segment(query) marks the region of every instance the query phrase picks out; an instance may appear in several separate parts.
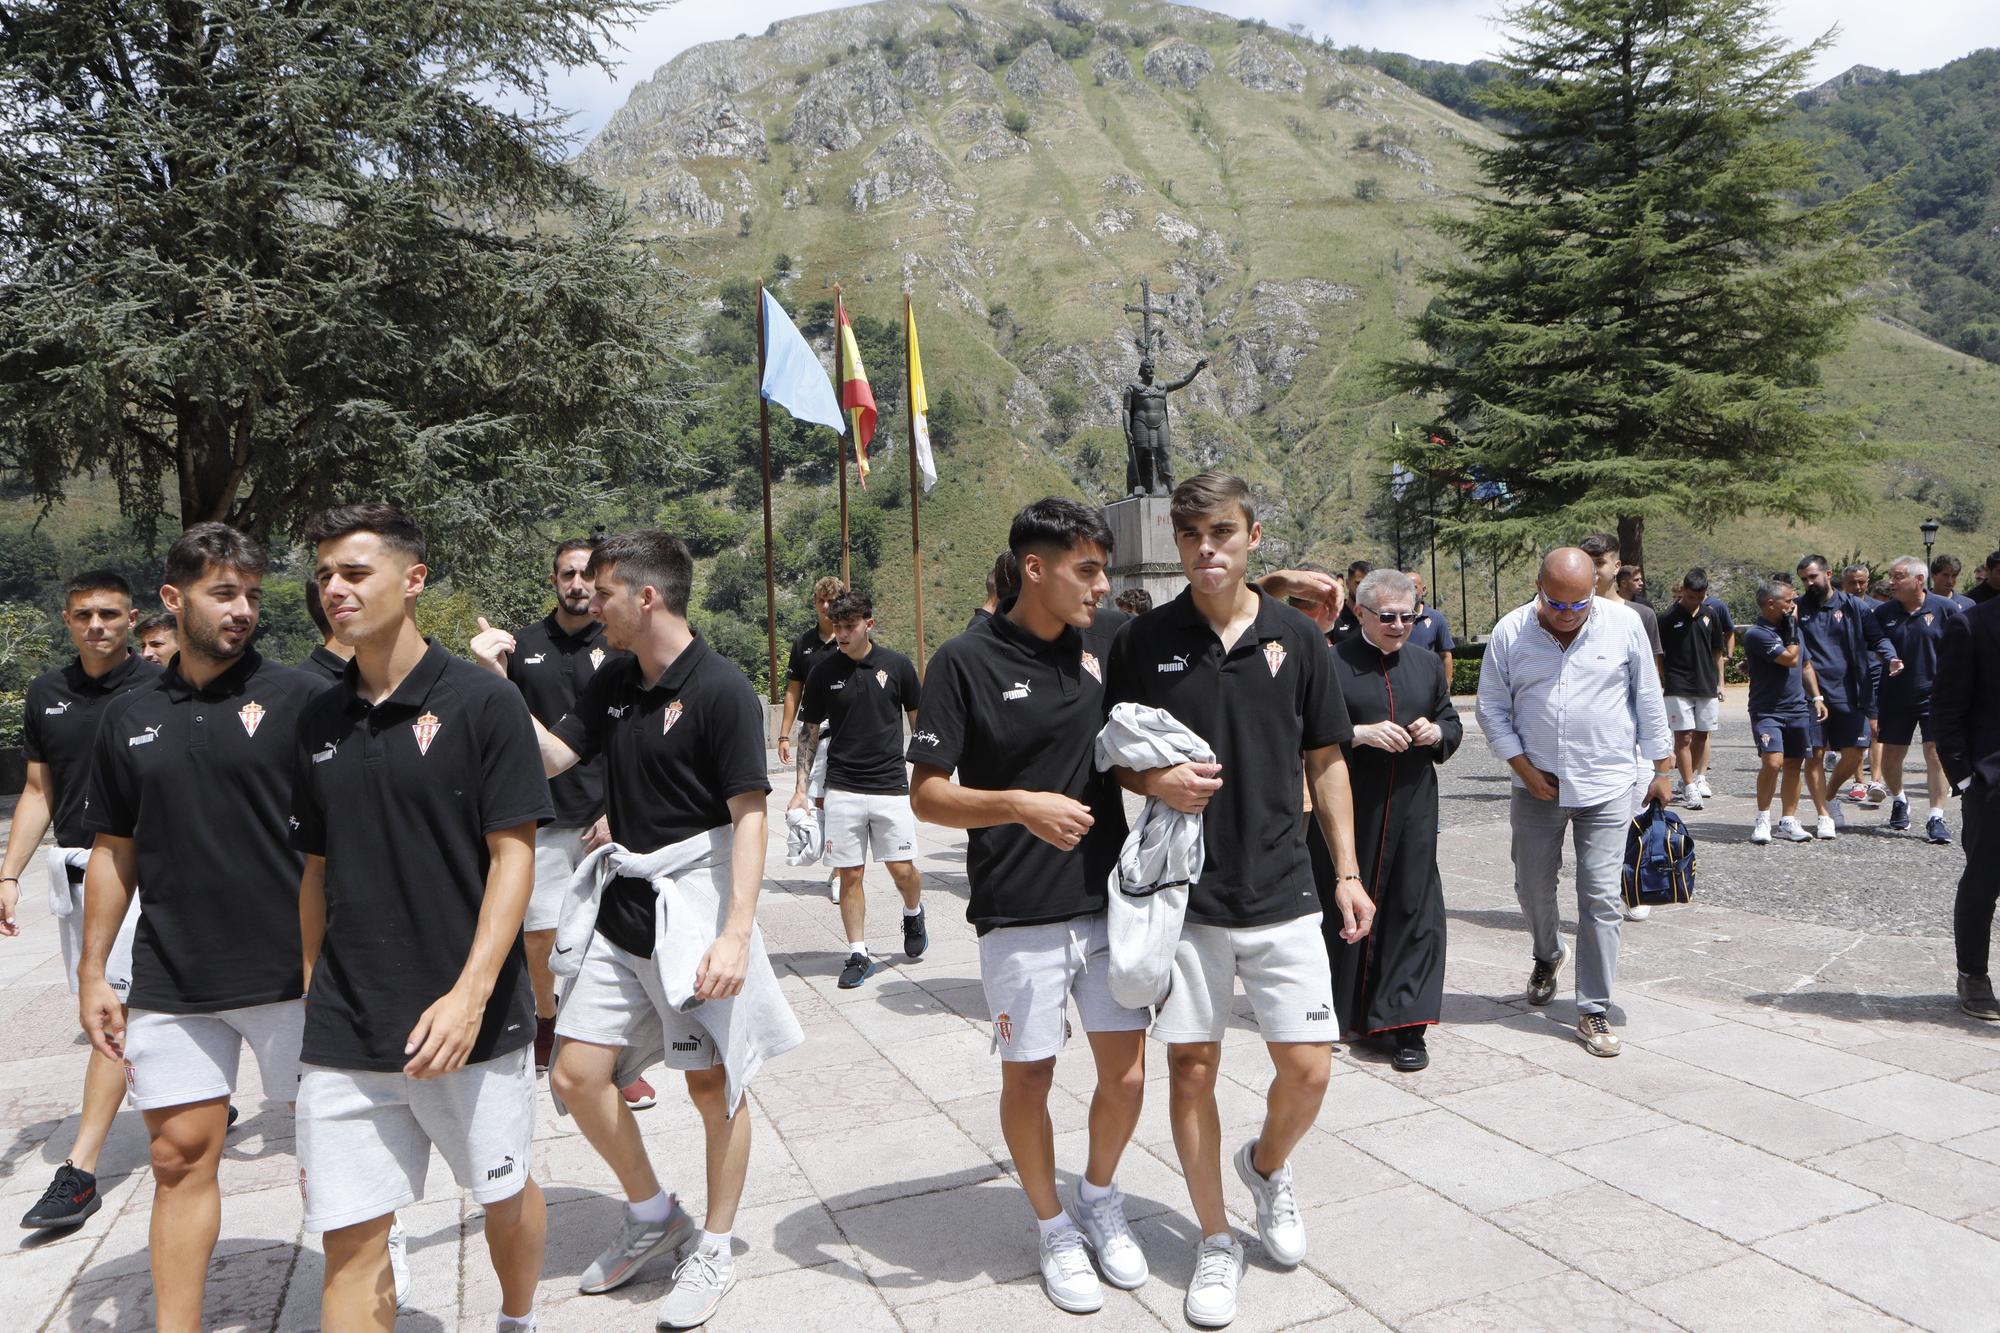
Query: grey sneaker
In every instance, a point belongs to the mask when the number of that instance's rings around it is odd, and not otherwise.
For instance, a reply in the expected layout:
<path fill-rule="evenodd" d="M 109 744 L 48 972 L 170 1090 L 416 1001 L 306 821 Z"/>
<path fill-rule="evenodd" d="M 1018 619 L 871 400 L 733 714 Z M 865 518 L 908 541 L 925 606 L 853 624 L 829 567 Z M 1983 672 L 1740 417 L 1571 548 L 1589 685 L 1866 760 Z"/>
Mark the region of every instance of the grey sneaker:
<path fill-rule="evenodd" d="M 2000 1000 L 1996 995 L 1991 978 L 1987 975 L 1976 976 L 1960 973 L 1957 979 L 1957 987 L 1961 1010 L 1969 1016 L 1989 1021 L 2000 1021 Z"/>
<path fill-rule="evenodd" d="M 1239 1175 L 1252 1194 L 1256 1209 L 1256 1222 L 1259 1238 L 1268 1256 L 1281 1267 L 1294 1267 L 1303 1260 L 1307 1250 L 1306 1232 L 1296 1204 L 1290 1163 L 1285 1163 L 1268 1176 L 1261 1175 L 1254 1167 L 1255 1138 L 1245 1143 L 1235 1155 L 1234 1162 Z"/>
<path fill-rule="evenodd" d="M 1615 1057 L 1622 1051 L 1622 1041 L 1611 1030 L 1605 1016 L 1601 1012 L 1581 1015 L 1577 1028 L 1578 1039 L 1593 1055 L 1603 1057 Z"/>
<path fill-rule="evenodd" d="M 1196 1327 L 1217 1328 L 1228 1325 L 1236 1316 L 1238 1287 L 1245 1264 L 1244 1248 L 1232 1234 L 1225 1233 L 1203 1239 L 1198 1246 L 1195 1267 L 1184 1303 L 1184 1315 Z"/>
<path fill-rule="evenodd" d="M 710 1318 L 736 1281 L 732 1256 L 718 1248 L 696 1247 L 675 1269 L 673 1287 L 662 1300 L 656 1319 L 656 1328 L 671 1330 L 696 1328 Z"/>
<path fill-rule="evenodd" d="M 1555 991 L 1557 976 L 1569 953 L 1567 944 L 1559 942 L 1559 953 L 1555 959 L 1546 961 L 1537 959 L 1534 963 L 1526 993 L 1526 1001 L 1533 1006 L 1545 1006 L 1552 1000 Z"/>
<path fill-rule="evenodd" d="M 674 1252 L 695 1235 L 696 1227 L 674 1196 L 667 1219 L 659 1224 L 638 1221 L 627 1207 L 624 1211 L 623 1227 L 617 1240 L 586 1269 L 579 1282 L 579 1291 L 584 1294 L 599 1294 L 616 1289 L 633 1279 L 644 1264 L 659 1255 Z"/>
<path fill-rule="evenodd" d="M 1093 1202 L 1086 1202 L 1079 1188 L 1072 1196 L 1071 1214 L 1097 1260 L 1104 1278 L 1121 1289 L 1136 1289 L 1148 1279 L 1149 1269 L 1145 1256 L 1132 1234 L 1125 1215 L 1123 1195 L 1113 1184 L 1109 1194 Z"/>

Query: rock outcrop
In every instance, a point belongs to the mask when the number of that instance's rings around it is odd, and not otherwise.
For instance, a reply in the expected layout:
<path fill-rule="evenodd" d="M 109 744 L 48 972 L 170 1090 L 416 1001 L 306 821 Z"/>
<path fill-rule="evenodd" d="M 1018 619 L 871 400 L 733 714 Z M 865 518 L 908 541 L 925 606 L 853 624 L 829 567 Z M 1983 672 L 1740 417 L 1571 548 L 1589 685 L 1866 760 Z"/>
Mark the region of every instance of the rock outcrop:
<path fill-rule="evenodd" d="M 1076 97 L 1081 91 L 1072 71 L 1056 54 L 1047 40 L 1040 40 L 1027 47 L 1008 67 L 1004 81 L 1010 90 L 1025 100 Z"/>
<path fill-rule="evenodd" d="M 1243 40 L 1227 66 L 1228 73 L 1248 90 L 1271 93 L 1298 93 L 1304 89 L 1305 69 L 1301 62 L 1288 51 L 1265 38 L 1254 37 Z"/>
<path fill-rule="evenodd" d="M 857 147 L 873 130 L 904 121 L 907 102 L 895 76 L 879 52 L 873 50 L 823 69 L 808 81 L 796 101 L 786 139 L 821 156 Z"/>
<path fill-rule="evenodd" d="M 1143 63 L 1146 74 L 1158 83 L 1175 85 L 1186 90 L 1194 90 L 1213 70 L 1213 60 L 1206 48 L 1182 39 L 1174 38 L 1155 46 L 1147 55 Z"/>
<path fill-rule="evenodd" d="M 914 129 L 906 128 L 897 132 L 872 152 L 863 164 L 862 172 L 849 192 L 850 205 L 859 213 L 912 193 L 933 206 L 947 202 L 953 193 L 948 177 L 951 168 L 945 156 Z"/>
<path fill-rule="evenodd" d="M 636 210 L 653 220 L 684 232 L 696 229 L 713 229 L 723 225 L 725 211 L 721 204 L 708 196 L 697 179 L 683 167 L 673 163 L 655 183 L 640 190 L 634 202 Z"/>

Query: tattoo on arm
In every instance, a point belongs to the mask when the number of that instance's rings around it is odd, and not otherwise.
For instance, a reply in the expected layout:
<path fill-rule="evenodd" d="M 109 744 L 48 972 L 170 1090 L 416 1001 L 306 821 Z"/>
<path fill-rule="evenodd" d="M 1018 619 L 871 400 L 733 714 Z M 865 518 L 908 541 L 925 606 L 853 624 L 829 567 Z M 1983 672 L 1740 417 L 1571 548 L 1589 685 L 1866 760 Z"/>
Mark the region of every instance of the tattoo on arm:
<path fill-rule="evenodd" d="M 796 766 L 798 789 L 802 791 L 809 790 L 811 773 L 821 738 L 822 723 L 809 721 L 804 728 L 804 734 L 798 747 Z"/>

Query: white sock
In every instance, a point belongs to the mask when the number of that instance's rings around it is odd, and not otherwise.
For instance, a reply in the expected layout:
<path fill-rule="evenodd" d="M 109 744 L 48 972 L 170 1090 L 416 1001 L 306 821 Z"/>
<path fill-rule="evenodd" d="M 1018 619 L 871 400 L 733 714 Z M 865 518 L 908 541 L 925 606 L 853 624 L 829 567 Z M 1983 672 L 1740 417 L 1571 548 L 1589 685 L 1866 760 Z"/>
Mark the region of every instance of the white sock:
<path fill-rule="evenodd" d="M 662 1190 L 651 1198 L 637 1203 L 628 1202 L 628 1210 L 639 1222 L 656 1225 L 665 1222 L 671 1213 L 673 1199 L 666 1191 Z"/>
<path fill-rule="evenodd" d="M 922 914 L 923 908 L 920 906 L 912 909 L 907 907 L 903 909 L 903 916 L 907 918 L 917 916 Z"/>
<path fill-rule="evenodd" d="M 864 941 L 849 941 L 850 955 L 858 954 L 867 957 L 868 951 Z"/>
<path fill-rule="evenodd" d="M 700 1235 L 697 1242 L 697 1249 L 717 1254 L 728 1260 L 731 1256 L 732 1232 L 715 1232 L 704 1230 Z"/>
<path fill-rule="evenodd" d="M 1078 1187 L 1078 1197 L 1087 1202 L 1096 1202 L 1111 1195 L 1115 1190 L 1115 1179 L 1112 1184 L 1100 1187 L 1090 1182 L 1085 1178 L 1079 1178 Z"/>
<path fill-rule="evenodd" d="M 498 1315 L 496 1326 L 497 1333 L 516 1333 L 537 1328 L 536 1316 L 532 1310 L 524 1316 L 509 1316 L 503 1312 Z"/>
<path fill-rule="evenodd" d="M 1771 818 L 1771 812 L 1769 807 L 1763 807 L 1758 809 L 1756 817 L 1757 821 L 1762 822 L 1769 822 Z"/>
<path fill-rule="evenodd" d="M 1944 818 L 1946 813 L 1944 808 L 1932 805 L 1926 818 Z"/>
<path fill-rule="evenodd" d="M 1043 1239 L 1065 1230 L 1075 1229 L 1075 1224 L 1065 1209 L 1052 1218 L 1044 1220 L 1038 1219 L 1038 1227 L 1040 1235 Z"/>

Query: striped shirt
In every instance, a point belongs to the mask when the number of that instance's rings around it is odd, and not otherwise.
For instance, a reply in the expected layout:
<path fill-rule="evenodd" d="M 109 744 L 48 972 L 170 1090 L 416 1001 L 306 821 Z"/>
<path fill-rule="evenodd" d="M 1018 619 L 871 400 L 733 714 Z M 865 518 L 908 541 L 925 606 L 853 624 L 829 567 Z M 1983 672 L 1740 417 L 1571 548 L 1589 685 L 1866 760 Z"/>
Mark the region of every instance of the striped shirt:
<path fill-rule="evenodd" d="M 1672 757 L 1672 741 L 1650 643 L 1638 615 L 1623 605 L 1593 597 L 1591 610 L 1567 651 L 1539 622 L 1535 600 L 1514 610 L 1494 627 L 1481 664 L 1476 714 L 1491 751 L 1505 762 L 1524 754 L 1535 767 L 1556 776 L 1561 806 L 1576 808 L 1628 799 L 1635 776 L 1634 752 L 1652 762 Z"/>

